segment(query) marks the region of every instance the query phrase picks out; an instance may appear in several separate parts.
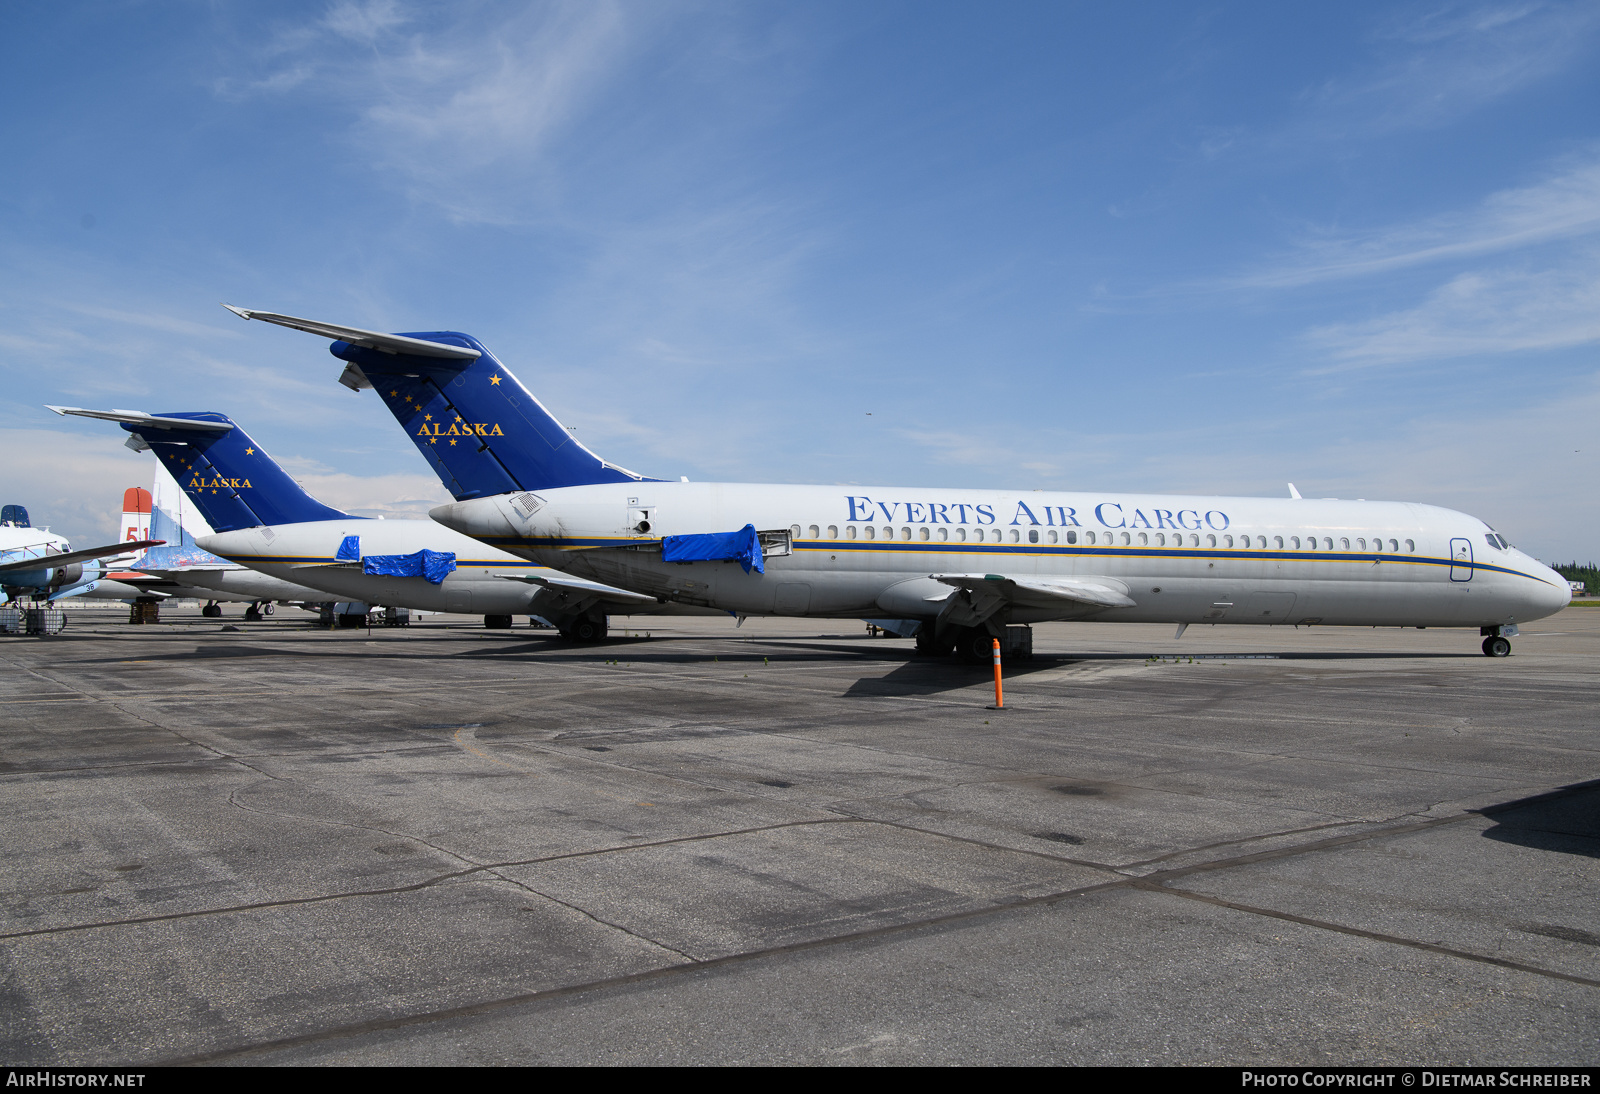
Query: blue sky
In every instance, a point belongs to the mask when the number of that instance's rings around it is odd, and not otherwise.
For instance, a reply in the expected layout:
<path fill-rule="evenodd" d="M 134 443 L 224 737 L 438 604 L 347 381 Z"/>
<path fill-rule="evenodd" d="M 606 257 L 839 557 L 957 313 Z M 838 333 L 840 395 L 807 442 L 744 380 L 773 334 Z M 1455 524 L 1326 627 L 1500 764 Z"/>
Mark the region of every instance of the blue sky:
<path fill-rule="evenodd" d="M 594 450 L 642 473 L 703 479 L 1236 493 L 1409 499 L 1479 514 L 1542 559 L 1600 557 L 1600 475 L 1600 6 L 1533 2 L 1458 4 L 684 3 L 55 3 L 0 8 L 0 401 L 0 493 L 80 542 L 112 534 L 119 492 L 152 472 L 109 425 L 56 418 L 40 404 L 229 412 L 326 502 L 365 512 L 422 512 L 443 493 L 376 399 L 346 392 L 323 340 L 230 317 L 217 301 L 387 330 L 459 329 L 481 337 Z"/>

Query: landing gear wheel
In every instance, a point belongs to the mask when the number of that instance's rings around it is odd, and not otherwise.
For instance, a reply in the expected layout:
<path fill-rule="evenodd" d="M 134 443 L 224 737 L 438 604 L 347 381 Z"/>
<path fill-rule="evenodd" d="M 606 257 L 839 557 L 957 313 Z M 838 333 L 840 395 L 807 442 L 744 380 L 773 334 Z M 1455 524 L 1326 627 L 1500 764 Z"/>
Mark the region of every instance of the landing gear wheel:
<path fill-rule="evenodd" d="M 574 621 L 564 634 L 574 642 L 587 644 L 603 641 L 607 634 L 607 622 L 605 616 L 583 616 Z"/>
<path fill-rule="evenodd" d="M 508 629 L 512 627 L 513 617 L 510 615 L 484 615 L 484 626 L 489 629 Z"/>
<path fill-rule="evenodd" d="M 1500 636 L 1491 636 L 1484 639 L 1482 646 L 1483 653 L 1488 656 L 1495 657 L 1507 657 L 1511 651 L 1511 645 L 1509 640 Z"/>
<path fill-rule="evenodd" d="M 938 656 L 949 652 L 954 644 L 953 637 L 948 630 L 942 638 L 936 636 L 935 624 L 925 622 L 915 634 L 915 646 L 917 653 L 929 656 Z"/>
<path fill-rule="evenodd" d="M 223 614 L 220 606 L 214 603 L 209 603 L 201 609 L 203 617 L 214 618 L 219 617 Z"/>
<path fill-rule="evenodd" d="M 983 628 L 970 628 L 964 630 L 958 638 L 955 645 L 956 652 L 965 660 L 975 664 L 990 664 L 992 660 L 992 645 L 994 638 Z"/>
<path fill-rule="evenodd" d="M 258 605 L 252 603 L 246 610 L 243 618 L 247 621 L 260 621 L 263 617 Z"/>
<path fill-rule="evenodd" d="M 275 614 L 275 603 L 271 602 L 267 602 L 261 606 L 261 610 L 264 615 L 271 615 Z"/>

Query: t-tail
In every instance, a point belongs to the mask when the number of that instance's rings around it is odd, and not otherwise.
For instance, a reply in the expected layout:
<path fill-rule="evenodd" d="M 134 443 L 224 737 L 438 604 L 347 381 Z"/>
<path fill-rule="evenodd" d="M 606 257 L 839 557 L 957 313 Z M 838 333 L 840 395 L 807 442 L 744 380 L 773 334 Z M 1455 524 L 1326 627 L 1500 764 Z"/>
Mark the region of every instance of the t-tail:
<path fill-rule="evenodd" d="M 116 421 L 132 435 L 128 446 L 153 451 L 215 532 L 264 526 L 350 518 L 349 514 L 319 503 L 275 463 L 248 434 L 227 416 L 216 412 L 179 412 L 157 415 L 125 410 L 97 411 L 51 406 L 58 413 Z"/>
<path fill-rule="evenodd" d="M 452 331 L 388 334 L 223 305 L 245 319 L 257 319 L 333 339 L 330 351 L 347 364 L 339 381 L 354 390 L 373 388 L 457 501 L 512 492 L 607 483 L 653 481 L 604 460 L 579 443 L 490 351 L 472 336 Z"/>

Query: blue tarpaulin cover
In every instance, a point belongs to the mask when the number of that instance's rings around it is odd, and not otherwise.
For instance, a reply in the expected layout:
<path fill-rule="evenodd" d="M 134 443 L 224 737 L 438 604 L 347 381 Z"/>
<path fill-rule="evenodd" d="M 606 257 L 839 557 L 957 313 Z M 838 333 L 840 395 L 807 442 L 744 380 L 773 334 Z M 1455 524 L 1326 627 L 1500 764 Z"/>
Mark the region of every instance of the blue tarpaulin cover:
<path fill-rule="evenodd" d="M 399 577 L 422 576 L 431 584 L 439 585 L 448 574 L 456 570 L 456 555 L 452 552 L 438 552 L 424 549 L 412 554 L 402 555 L 376 555 L 363 557 L 363 573 L 370 575 L 395 576 Z"/>
<path fill-rule="evenodd" d="M 666 536 L 663 540 L 663 560 L 668 562 L 737 559 L 747 573 L 753 570 L 764 574 L 763 555 L 757 532 L 752 524 L 748 524 L 738 532 Z"/>
<path fill-rule="evenodd" d="M 359 561 L 361 557 L 358 536 L 344 536 L 336 555 L 336 561 L 345 562 Z"/>

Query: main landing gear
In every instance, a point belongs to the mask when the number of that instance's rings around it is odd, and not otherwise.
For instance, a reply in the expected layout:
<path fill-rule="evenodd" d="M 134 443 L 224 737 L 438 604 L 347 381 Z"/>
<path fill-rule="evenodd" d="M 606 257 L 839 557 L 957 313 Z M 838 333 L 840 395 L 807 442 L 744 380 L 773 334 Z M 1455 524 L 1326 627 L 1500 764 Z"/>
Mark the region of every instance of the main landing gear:
<path fill-rule="evenodd" d="M 599 614 L 587 614 L 578 617 L 561 630 L 562 636 L 570 641 L 583 644 L 589 644 L 604 641 L 607 635 L 608 627 L 607 617 Z"/>

